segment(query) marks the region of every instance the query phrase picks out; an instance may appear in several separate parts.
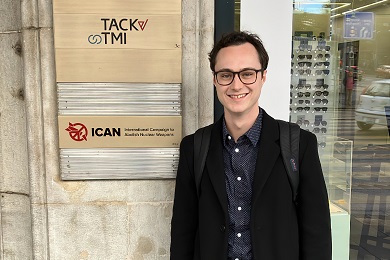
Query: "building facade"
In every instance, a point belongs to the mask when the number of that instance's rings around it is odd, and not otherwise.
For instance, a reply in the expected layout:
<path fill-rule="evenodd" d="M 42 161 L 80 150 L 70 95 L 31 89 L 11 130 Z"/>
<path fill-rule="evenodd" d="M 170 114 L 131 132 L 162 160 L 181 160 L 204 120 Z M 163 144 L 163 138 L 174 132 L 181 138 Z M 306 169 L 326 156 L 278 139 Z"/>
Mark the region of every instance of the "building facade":
<path fill-rule="evenodd" d="M 19 1 L 5 0 L 0 3 L 0 85 L 1 89 L 0 122 L 0 206 L 0 251 L 1 259 L 105 259 L 169 259 L 170 225 L 174 187 L 174 178 L 76 180 L 66 181 L 61 178 L 61 168 L 58 121 L 58 86 L 53 15 L 53 1 Z M 333 2 L 309 3 L 261 0 L 244 2 L 234 1 L 232 13 L 236 18 L 236 27 L 258 33 L 263 40 L 270 54 L 268 80 L 264 88 L 260 103 L 272 116 L 296 122 L 318 134 L 319 148 L 321 153 L 326 176 L 335 205 L 346 212 L 351 225 L 343 249 L 351 259 L 362 259 L 366 256 L 384 259 L 389 255 L 388 191 L 390 185 L 388 151 L 389 138 L 388 125 L 373 124 L 371 130 L 361 129 L 368 125 L 369 115 L 362 124 L 356 125 L 355 114 L 362 90 L 386 76 L 386 65 L 390 65 L 389 32 L 389 17 L 390 9 L 388 1 L 370 1 L 357 7 L 353 0 L 342 3 Z M 221 1 L 183 0 L 181 4 L 181 100 L 182 136 L 192 133 L 198 128 L 214 121 L 214 97 L 212 78 L 207 56 L 215 40 L 215 22 L 221 17 L 213 17 Z M 362 36 L 355 36 L 350 23 L 346 22 L 350 9 L 360 13 L 369 12 L 375 14 L 375 19 L 368 18 L 371 29 Z M 351 103 L 347 103 L 347 89 L 341 84 L 347 68 L 352 69 L 355 83 Z M 386 118 L 385 108 L 390 106 L 388 99 L 382 99 L 382 117 Z M 305 97 L 309 83 L 313 89 L 307 97 L 313 97 L 305 107 Z M 324 60 L 310 61 L 309 57 L 323 53 Z M 317 99 L 315 86 L 328 85 L 328 90 L 321 88 Z M 334 231 L 345 232 L 345 227 L 335 227 Z M 321 68 L 314 68 L 316 62 L 322 62 Z M 316 98 L 322 105 L 316 106 Z M 345 34 L 345 26 L 350 29 Z"/>

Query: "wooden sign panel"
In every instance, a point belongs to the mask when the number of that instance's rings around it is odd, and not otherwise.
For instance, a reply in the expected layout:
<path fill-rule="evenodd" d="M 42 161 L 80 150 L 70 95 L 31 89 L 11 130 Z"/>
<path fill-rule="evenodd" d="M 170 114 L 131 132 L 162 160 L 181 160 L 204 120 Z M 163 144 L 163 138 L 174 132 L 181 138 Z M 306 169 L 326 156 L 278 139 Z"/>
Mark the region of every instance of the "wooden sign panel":
<path fill-rule="evenodd" d="M 170 0 L 159 3 L 151 0 L 114 1 L 98 0 L 94 1 L 54 0 L 53 3 L 57 82 L 129 82 L 152 83 L 181 83 L 181 1 L 175 0 Z"/>
<path fill-rule="evenodd" d="M 165 14 L 169 15 L 174 14 L 181 14 L 181 0 L 166 0 L 162 1 L 150 0 L 85 0 L 82 1 L 78 0 L 53 0 L 53 10 L 55 14 L 60 13 L 77 14 L 84 13 L 82 14 L 111 13 L 118 13 L 155 14 Z"/>
<path fill-rule="evenodd" d="M 181 116 L 101 116 L 59 116 L 58 120 L 59 128 L 59 147 L 62 148 L 175 148 L 179 147 L 181 139 Z"/>

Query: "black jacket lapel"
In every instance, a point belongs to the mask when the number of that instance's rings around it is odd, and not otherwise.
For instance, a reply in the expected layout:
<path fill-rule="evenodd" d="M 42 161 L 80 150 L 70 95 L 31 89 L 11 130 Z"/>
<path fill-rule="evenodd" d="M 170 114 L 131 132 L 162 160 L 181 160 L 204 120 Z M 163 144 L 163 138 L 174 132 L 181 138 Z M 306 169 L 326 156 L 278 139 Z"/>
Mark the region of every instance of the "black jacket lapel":
<path fill-rule="evenodd" d="M 255 205 L 256 201 L 261 193 L 262 190 L 267 180 L 271 173 L 275 163 L 280 154 L 280 146 L 278 145 L 279 135 L 279 129 L 276 120 L 271 117 L 263 110 L 263 116 L 262 129 L 260 138 L 258 155 L 257 160 L 255 171 L 253 189 L 252 205 Z"/>
<path fill-rule="evenodd" d="M 224 211 L 227 215 L 227 196 L 225 182 L 224 161 L 223 157 L 222 130 L 222 118 L 214 124 L 211 135 L 211 140 L 207 158 L 206 163 L 207 170 L 212 184 Z"/>

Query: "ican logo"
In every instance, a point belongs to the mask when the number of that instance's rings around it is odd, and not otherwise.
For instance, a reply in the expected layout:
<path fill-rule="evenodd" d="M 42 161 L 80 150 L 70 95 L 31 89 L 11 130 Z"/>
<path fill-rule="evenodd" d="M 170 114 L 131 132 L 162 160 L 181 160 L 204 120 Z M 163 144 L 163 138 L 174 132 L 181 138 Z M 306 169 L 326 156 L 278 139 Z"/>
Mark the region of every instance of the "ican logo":
<path fill-rule="evenodd" d="M 88 131 L 87 127 L 84 124 L 80 123 L 73 123 L 69 122 L 68 128 L 64 129 L 67 131 L 68 131 L 70 138 L 74 140 L 75 141 L 87 141 Z"/>
<path fill-rule="evenodd" d="M 88 129 L 84 124 L 80 123 L 71 123 L 70 121 L 68 127 L 64 130 L 68 131 L 70 138 L 75 141 L 87 141 L 88 133 Z M 110 137 L 121 136 L 121 128 L 104 128 L 99 127 L 95 128 L 91 128 L 91 136 L 94 137 Z"/>
<path fill-rule="evenodd" d="M 104 45 L 113 44 L 127 44 L 127 36 L 128 32 L 137 31 L 144 31 L 148 23 L 148 19 L 144 20 L 124 18 L 120 19 L 110 18 L 101 18 L 102 32 L 99 34 L 92 34 L 88 36 L 88 42 L 91 44 L 106 44 Z"/>

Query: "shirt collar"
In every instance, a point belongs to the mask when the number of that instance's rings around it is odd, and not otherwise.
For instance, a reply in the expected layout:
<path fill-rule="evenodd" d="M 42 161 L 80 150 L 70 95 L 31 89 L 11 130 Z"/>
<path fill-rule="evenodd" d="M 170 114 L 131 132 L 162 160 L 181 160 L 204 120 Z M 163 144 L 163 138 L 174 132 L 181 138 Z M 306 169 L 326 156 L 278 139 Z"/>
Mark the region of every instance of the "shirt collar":
<path fill-rule="evenodd" d="M 251 128 L 246 132 L 243 136 L 245 136 L 249 139 L 255 148 L 260 138 L 260 135 L 262 127 L 263 110 L 259 107 L 259 112 L 258 116 L 255 121 Z M 229 136 L 231 136 L 226 126 L 225 118 L 223 118 L 223 132 L 224 144 Z M 242 137 L 241 135 L 241 137 L 239 139 Z"/>

